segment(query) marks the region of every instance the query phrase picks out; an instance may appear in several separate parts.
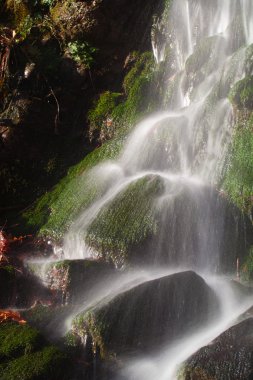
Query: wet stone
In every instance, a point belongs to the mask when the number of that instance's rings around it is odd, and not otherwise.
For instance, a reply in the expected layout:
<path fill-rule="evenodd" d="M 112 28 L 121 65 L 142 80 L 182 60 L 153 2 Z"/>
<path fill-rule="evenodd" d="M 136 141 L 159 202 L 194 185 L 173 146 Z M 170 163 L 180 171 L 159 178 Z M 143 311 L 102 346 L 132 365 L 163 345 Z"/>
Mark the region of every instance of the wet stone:
<path fill-rule="evenodd" d="M 110 358 L 122 354 L 138 352 L 140 353 L 149 352 L 169 341 L 171 342 L 194 329 L 202 328 L 213 316 L 211 310 L 215 314 L 219 308 L 218 302 L 214 293 L 200 276 L 190 270 L 146 282 L 120 294 L 107 302 L 103 301 L 84 313 L 78 315 L 73 322 L 72 331 L 86 342 L 86 350 L 91 350 L 102 358 Z"/>
<path fill-rule="evenodd" d="M 65 260 L 63 261 L 53 262 L 45 264 L 29 264 L 30 269 L 38 276 L 41 278 L 45 286 L 52 292 L 53 298 L 56 303 L 64 305 L 73 304 L 79 304 L 85 297 L 96 283 L 104 280 L 114 275 L 115 271 L 112 265 L 103 262 L 91 260 Z"/>
<path fill-rule="evenodd" d="M 184 366 L 180 380 L 234 380 L 251 380 L 253 377 L 253 318 L 249 318 L 227 330 L 207 346 L 202 348 L 184 363 Z"/>

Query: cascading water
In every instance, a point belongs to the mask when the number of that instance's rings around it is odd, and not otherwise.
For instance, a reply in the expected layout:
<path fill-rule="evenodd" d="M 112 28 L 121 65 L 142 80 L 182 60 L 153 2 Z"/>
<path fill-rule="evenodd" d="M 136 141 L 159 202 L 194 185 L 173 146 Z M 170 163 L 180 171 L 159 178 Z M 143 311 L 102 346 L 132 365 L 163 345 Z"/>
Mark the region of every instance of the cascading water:
<path fill-rule="evenodd" d="M 167 47 L 169 54 L 167 73 L 167 89 L 165 97 L 169 111 L 157 114 L 139 124 L 129 137 L 118 160 L 113 162 L 108 162 L 92 170 L 89 177 L 97 180 L 100 190 L 98 199 L 74 222 L 65 238 L 64 251 L 65 257 L 70 259 L 89 257 L 92 253 L 86 242 L 87 230 L 105 208 L 109 207 L 129 186 L 142 178 L 157 178 L 163 185 L 163 194 L 153 202 L 154 212 L 160 213 L 159 218 L 165 222 L 159 226 L 158 238 L 151 250 L 156 252 L 156 258 L 160 255 L 158 247 L 167 252 L 168 262 L 174 264 L 171 251 L 178 251 L 176 264 L 206 266 L 208 257 L 212 257 L 212 264 L 219 270 L 220 253 L 223 237 L 224 212 L 213 192 L 207 191 L 206 186 L 213 188 L 218 185 L 224 169 L 228 146 L 231 138 L 233 119 L 232 107 L 227 98 L 229 92 L 234 83 L 243 77 L 246 46 L 250 41 L 251 20 L 245 11 L 251 6 L 249 1 L 212 2 L 210 5 L 203 1 L 191 1 L 181 0 L 172 3 L 164 33 L 167 37 Z M 180 218 L 184 228 L 180 230 L 180 237 L 175 238 L 174 246 L 165 247 L 164 240 L 168 234 L 175 237 L 175 231 L 179 229 L 177 218 Z M 244 28 L 239 36 L 234 30 L 233 25 L 240 17 Z M 192 231 L 192 210 L 189 204 L 195 204 L 194 208 L 197 212 L 195 223 L 200 225 Z M 184 205 L 186 212 L 179 210 L 180 194 L 187 199 Z M 166 220 L 166 212 L 172 226 L 169 230 L 165 230 Z M 195 256 L 194 263 L 188 258 Z M 219 211 L 210 210 L 219 206 Z M 205 251 L 206 260 L 202 259 Z"/>
<path fill-rule="evenodd" d="M 208 283 L 218 294 L 222 308 L 219 315 L 201 331 L 192 331 L 172 346 L 168 343 L 165 348 L 151 359 L 147 357 L 128 361 L 120 376 L 130 380 L 155 379 L 173 380 L 176 376 L 177 366 L 195 351 L 218 335 L 239 315 L 250 305 L 251 301 L 240 302 L 231 293 L 227 281 L 218 277 L 210 278 L 210 273 L 235 270 L 236 259 L 239 247 L 235 245 L 236 237 L 226 236 L 227 203 L 221 198 L 217 190 L 225 166 L 228 147 L 231 138 L 233 122 L 232 107 L 227 98 L 232 85 L 244 76 L 246 48 L 253 42 L 253 5 L 251 0 L 217 0 L 208 2 L 203 0 L 178 0 L 171 3 L 168 20 L 163 18 L 163 26 L 158 31 L 163 30 L 163 39 L 153 38 L 154 53 L 157 61 L 165 60 L 165 91 L 163 111 L 150 117 L 139 124 L 128 138 L 120 156 L 116 161 L 108 161 L 90 171 L 87 181 L 96 181 L 99 189 L 98 196 L 71 226 L 64 240 L 64 257 L 68 259 L 80 259 L 97 256 L 96 249 L 88 244 L 87 236 L 94 222 L 132 186 L 142 179 L 149 184 L 155 181 L 159 184 L 159 190 L 156 194 L 150 207 L 158 222 L 155 238 L 144 248 L 151 272 L 161 265 L 167 267 L 169 273 L 172 266 L 191 268 L 201 273 Z M 80 309 L 76 314 L 104 298 L 107 293 L 100 290 L 99 295 Z M 115 283 L 114 294 L 109 286 L 108 288 L 111 298 L 123 290 Z M 148 281 L 146 277 L 137 283 Z M 151 278 L 160 277 L 153 274 Z"/>

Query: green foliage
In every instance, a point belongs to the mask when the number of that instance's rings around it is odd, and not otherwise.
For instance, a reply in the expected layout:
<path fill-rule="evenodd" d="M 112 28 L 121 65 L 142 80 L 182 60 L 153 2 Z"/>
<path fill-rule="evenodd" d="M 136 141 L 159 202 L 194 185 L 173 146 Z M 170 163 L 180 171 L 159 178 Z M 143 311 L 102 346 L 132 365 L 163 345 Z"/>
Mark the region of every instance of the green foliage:
<path fill-rule="evenodd" d="M 253 76 L 248 76 L 243 79 L 235 84 L 235 85 L 232 89 L 229 95 L 229 98 L 232 103 L 240 109 L 244 108 L 253 109 Z"/>
<path fill-rule="evenodd" d="M 72 58 L 79 64 L 83 64 L 86 68 L 90 69 L 94 64 L 94 55 L 97 50 L 97 49 L 91 46 L 88 42 L 75 41 L 68 43 L 68 50 Z"/>
<path fill-rule="evenodd" d="M 143 241 L 151 234 L 155 234 L 157 226 L 153 207 L 152 206 L 155 198 L 161 192 L 162 186 L 159 178 L 150 176 L 138 180 L 130 185 L 123 191 L 111 202 L 103 208 L 89 227 L 87 232 L 86 241 L 89 245 L 97 249 L 102 255 L 109 256 L 118 266 L 124 263 L 126 253 L 139 243 Z"/>
<path fill-rule="evenodd" d="M 232 144 L 230 155 L 230 160 L 224 183 L 224 188 L 233 202 L 239 206 L 243 211 L 250 212 L 253 206 L 253 154 L 252 156 L 253 148 L 253 116 L 246 122 L 242 122 L 237 125 Z"/>

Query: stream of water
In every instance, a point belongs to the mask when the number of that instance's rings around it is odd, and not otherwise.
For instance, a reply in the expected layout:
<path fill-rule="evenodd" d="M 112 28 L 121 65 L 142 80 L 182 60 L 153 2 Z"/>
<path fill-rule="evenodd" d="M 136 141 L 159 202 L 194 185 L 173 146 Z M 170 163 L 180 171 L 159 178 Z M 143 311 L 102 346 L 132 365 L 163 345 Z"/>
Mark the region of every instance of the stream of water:
<path fill-rule="evenodd" d="M 178 0 L 172 2 L 168 20 L 164 20 L 166 40 L 153 42 L 154 53 L 157 61 L 167 60 L 166 52 L 169 48 L 171 58 L 165 66 L 167 77 L 166 81 L 167 111 L 153 115 L 136 126 L 128 138 L 118 160 L 105 162 L 91 171 L 90 176 L 102 184 L 106 184 L 104 192 L 85 210 L 71 226 L 64 240 L 64 257 L 68 259 L 84 259 L 94 255 L 94 251 L 86 244 L 86 236 L 88 228 L 102 210 L 107 207 L 132 184 L 142 178 L 156 177 L 164 184 L 163 194 L 155 201 L 154 208 L 161 211 L 161 219 L 174 206 L 174 213 L 170 214 L 171 223 L 170 236 L 166 226 L 159 231 L 160 240 L 156 247 L 155 259 L 151 266 L 150 272 L 140 273 L 138 268 L 130 275 L 122 275 L 117 279 L 97 287 L 81 309 L 75 310 L 76 314 L 104 299 L 111 298 L 123 291 L 153 278 L 176 272 L 173 265 L 197 270 L 211 287 L 216 293 L 222 306 L 219 316 L 202 331 L 192 332 L 171 347 L 169 343 L 153 357 L 138 357 L 133 360 L 127 360 L 121 374 L 128 380 L 176 380 L 178 366 L 199 348 L 207 344 L 222 332 L 242 313 L 253 303 L 248 299 L 243 300 L 235 297 L 227 280 L 214 273 L 220 271 L 221 246 L 223 239 L 224 218 L 223 211 L 208 190 L 218 188 L 226 162 L 226 157 L 233 129 L 233 114 L 232 107 L 227 98 L 230 90 L 234 84 L 244 76 L 246 49 L 253 41 L 253 0 Z M 193 221 L 191 211 L 180 214 L 181 220 L 179 224 L 174 200 L 184 193 L 188 194 L 196 214 Z M 167 265 L 161 273 L 157 265 L 162 255 L 168 256 Z M 164 244 L 178 228 L 180 232 L 180 241 Z M 67 328 L 71 325 L 72 315 L 67 321 Z"/>

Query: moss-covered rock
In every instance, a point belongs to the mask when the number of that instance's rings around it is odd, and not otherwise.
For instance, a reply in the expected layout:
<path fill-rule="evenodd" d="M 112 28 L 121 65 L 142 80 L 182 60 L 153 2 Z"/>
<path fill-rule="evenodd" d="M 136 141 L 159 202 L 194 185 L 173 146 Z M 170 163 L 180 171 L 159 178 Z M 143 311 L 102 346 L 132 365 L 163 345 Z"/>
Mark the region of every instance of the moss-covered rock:
<path fill-rule="evenodd" d="M 4 380 L 13 380 L 18 378 L 22 380 L 51 380 L 58 378 L 65 379 L 71 379 L 71 363 L 67 356 L 58 350 L 56 347 L 48 345 L 47 343 L 38 332 L 38 331 L 26 325 L 21 325 L 14 323 L 7 322 L 0 325 L 0 335 L 1 339 L 0 346 L 0 378 Z"/>
<path fill-rule="evenodd" d="M 96 149 L 77 165 L 71 168 L 68 173 L 51 191 L 46 193 L 28 210 L 23 213 L 24 222 L 28 230 L 40 230 L 40 234 L 49 237 L 54 238 L 59 240 L 67 230 L 75 218 L 77 217 L 81 210 L 88 206 L 95 198 L 103 193 L 107 185 L 98 181 L 93 178 L 92 173 L 88 173 L 88 169 L 93 168 L 96 164 L 101 163 L 106 160 L 116 158 L 122 146 L 122 138 L 105 144 L 100 148 Z"/>
<path fill-rule="evenodd" d="M 163 187 L 163 181 L 157 176 L 146 176 L 132 183 L 104 208 L 99 213 L 88 228 L 87 234 L 85 239 L 89 246 L 94 247 L 99 254 L 107 260 L 111 259 L 118 267 L 131 260 L 131 253 L 135 248 L 139 244 L 150 236 L 155 235 L 157 230 L 157 221 L 155 215 L 154 203 L 157 197 L 162 193 Z"/>
<path fill-rule="evenodd" d="M 251 379 L 253 369 L 252 365 L 253 353 L 253 319 L 250 318 L 232 327 L 217 338 L 209 345 L 202 348 L 184 363 L 184 367 L 179 380 L 221 380 L 239 380 L 237 379 L 246 380 Z"/>
<path fill-rule="evenodd" d="M 164 277 L 144 283 L 115 297 L 107 302 L 105 300 L 83 314 L 78 315 L 73 322 L 73 331 L 92 345 L 86 348 L 100 352 L 101 358 L 107 358 L 130 352 L 145 352 L 154 350 L 168 340 L 173 341 L 181 336 L 191 328 L 199 328 L 209 321 L 211 317 L 211 310 L 218 311 L 218 304 L 215 296 L 204 280 L 193 272 L 184 272 Z"/>
<path fill-rule="evenodd" d="M 252 156 L 253 146 L 253 117 L 246 114 L 246 118 L 238 118 L 238 122 L 236 126 L 232 141 L 229 160 L 228 169 L 225 176 L 224 184 L 224 188 L 233 202 L 239 206 L 243 211 L 251 215 L 253 204 L 253 160 Z"/>
<path fill-rule="evenodd" d="M 232 103 L 233 104 L 239 109 L 245 108 L 250 109 L 252 110 L 253 106 L 253 76 L 248 76 L 243 79 L 235 84 L 235 85 L 231 91 L 229 97 Z"/>
<path fill-rule="evenodd" d="M 102 93 L 92 109 L 88 112 L 88 118 L 90 126 L 89 131 L 89 136 L 90 140 L 93 140 L 97 133 L 98 137 L 98 142 L 102 143 L 106 140 L 111 139 L 115 132 L 112 118 L 112 113 L 119 101 L 120 93 L 113 93 L 109 91 L 105 91 L 107 92 Z"/>
<path fill-rule="evenodd" d="M 10 358 L 15 358 L 35 351 L 42 345 L 43 341 L 41 336 L 38 331 L 32 328 L 27 325 L 22 325 L 15 323 L 2 323 L 0 327 L 0 338 L 1 336 L 0 345 L 0 351 L 1 355 Z"/>
<path fill-rule="evenodd" d="M 152 53 L 148 52 L 143 53 L 137 52 L 132 52 L 128 58 L 130 68 L 124 78 L 122 86 L 122 93 L 115 93 L 108 91 L 101 94 L 99 98 L 95 103 L 93 108 L 91 108 L 88 114 L 88 119 L 90 124 L 89 135 L 93 139 L 97 133 L 99 143 L 111 138 L 115 135 L 124 134 L 137 122 L 146 115 L 160 108 L 159 102 L 162 98 L 162 90 L 157 82 L 162 73 L 159 66 L 156 65 Z"/>

